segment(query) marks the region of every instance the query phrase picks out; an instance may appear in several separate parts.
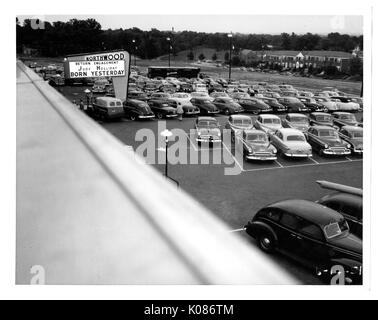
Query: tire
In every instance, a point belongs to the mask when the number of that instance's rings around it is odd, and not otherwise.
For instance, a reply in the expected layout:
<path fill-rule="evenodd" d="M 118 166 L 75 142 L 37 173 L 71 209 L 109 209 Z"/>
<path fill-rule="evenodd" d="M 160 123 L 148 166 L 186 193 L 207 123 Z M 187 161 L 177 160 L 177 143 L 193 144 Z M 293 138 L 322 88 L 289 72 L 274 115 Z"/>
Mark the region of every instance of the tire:
<path fill-rule="evenodd" d="M 230 113 L 229 109 L 225 109 L 224 112 L 225 115 L 229 115 Z"/>
<path fill-rule="evenodd" d="M 157 113 L 157 118 L 159 119 L 163 119 L 163 114 L 159 113 Z"/>
<path fill-rule="evenodd" d="M 271 253 L 274 251 L 275 247 L 275 240 L 273 236 L 269 233 L 267 232 L 262 232 L 258 237 L 258 244 L 261 250 L 267 253 Z"/>
<path fill-rule="evenodd" d="M 136 116 L 134 115 L 130 115 L 130 120 L 135 121 L 136 120 Z"/>

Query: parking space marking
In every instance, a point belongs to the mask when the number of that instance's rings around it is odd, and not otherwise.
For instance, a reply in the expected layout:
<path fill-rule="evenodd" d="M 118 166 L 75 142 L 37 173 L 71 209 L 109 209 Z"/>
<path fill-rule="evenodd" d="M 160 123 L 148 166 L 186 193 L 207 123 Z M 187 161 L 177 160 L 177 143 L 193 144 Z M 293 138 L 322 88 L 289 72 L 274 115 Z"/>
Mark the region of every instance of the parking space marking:
<path fill-rule="evenodd" d="M 229 148 L 225 145 L 223 141 L 222 140 L 222 144 L 225 148 L 230 154 L 231 156 L 237 164 L 242 172 L 246 170 L 243 169 L 243 167 L 237 160 L 234 156 Z"/>
<path fill-rule="evenodd" d="M 354 161 L 348 157 L 345 157 L 345 159 L 349 160 L 350 161 Z"/>
<path fill-rule="evenodd" d="M 195 151 L 198 151 L 198 148 L 197 147 L 190 138 L 188 134 L 186 133 L 185 133 L 189 141 L 193 147 Z"/>
<path fill-rule="evenodd" d="M 242 228 L 231 230 L 229 231 L 230 233 L 237 232 L 245 231 L 247 229 L 244 227 Z"/>
<path fill-rule="evenodd" d="M 308 157 L 308 159 L 314 162 L 314 163 L 319 164 L 319 162 L 318 162 L 311 157 Z"/>
<path fill-rule="evenodd" d="M 275 164 L 276 162 L 281 168 L 285 167 L 279 162 L 277 161 L 279 160 L 274 160 Z"/>

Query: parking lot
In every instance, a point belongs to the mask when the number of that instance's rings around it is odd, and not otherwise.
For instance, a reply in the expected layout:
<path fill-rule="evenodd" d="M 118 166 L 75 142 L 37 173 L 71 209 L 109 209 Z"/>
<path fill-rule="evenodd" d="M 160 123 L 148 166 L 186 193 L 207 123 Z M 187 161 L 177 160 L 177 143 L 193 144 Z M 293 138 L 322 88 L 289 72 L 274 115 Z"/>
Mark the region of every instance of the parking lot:
<path fill-rule="evenodd" d="M 179 182 L 181 189 L 186 191 L 226 223 L 229 227 L 230 231 L 240 235 L 255 246 L 257 244 L 245 234 L 243 227 L 254 215 L 259 209 L 268 204 L 277 201 L 290 198 L 306 199 L 314 201 L 328 193 L 316 184 L 315 180 L 325 180 L 357 187 L 362 187 L 362 173 L 363 163 L 362 158 L 354 155 L 338 157 L 322 157 L 314 153 L 312 158 L 306 159 L 289 159 L 280 155 L 275 162 L 260 162 L 244 161 L 240 163 L 234 158 L 234 150 L 222 143 L 213 147 L 199 145 L 189 137 L 189 130 L 194 128 L 195 118 L 184 118 L 182 122 L 175 119 L 164 121 L 151 120 L 145 121 L 131 121 L 125 118 L 119 122 L 99 122 L 103 127 L 127 145 L 132 146 L 135 151 L 142 142 L 135 141 L 135 134 L 140 129 L 149 129 L 154 132 L 155 137 L 159 137 L 160 130 L 166 126 L 170 131 L 179 127 L 188 133 L 183 150 L 187 150 L 187 163 L 182 164 L 168 165 L 168 175 Z M 321 283 L 312 273 L 293 260 L 282 256 L 275 255 L 271 257 L 307 284 L 317 284 Z M 156 139 L 155 152 L 155 160 L 165 158 L 165 152 L 164 145 L 159 145 Z M 241 170 L 240 174 L 234 175 L 225 175 L 225 168 L 237 167 Z M 214 152 L 222 152 L 222 163 L 213 163 L 212 158 Z M 164 175 L 165 167 L 164 163 L 151 164 Z M 223 128 L 228 118 L 222 114 L 216 117 Z M 202 154 L 209 157 L 209 164 L 201 164 Z M 198 158 L 198 164 L 190 164 L 190 157 Z M 360 120 L 361 114 L 356 114 L 356 118 Z M 171 141 L 169 145 L 176 143 Z"/>

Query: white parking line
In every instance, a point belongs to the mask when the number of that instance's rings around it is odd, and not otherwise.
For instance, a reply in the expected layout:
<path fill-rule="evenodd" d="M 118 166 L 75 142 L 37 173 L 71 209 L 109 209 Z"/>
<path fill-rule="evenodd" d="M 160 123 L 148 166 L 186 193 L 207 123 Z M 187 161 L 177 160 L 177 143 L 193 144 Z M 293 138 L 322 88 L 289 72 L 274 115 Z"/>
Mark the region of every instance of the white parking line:
<path fill-rule="evenodd" d="M 185 133 L 189 141 L 193 147 L 195 151 L 198 151 L 198 148 L 197 147 L 190 138 L 188 134 L 186 133 Z"/>
<path fill-rule="evenodd" d="M 285 167 L 280 163 L 277 161 L 279 160 L 274 160 L 275 164 L 276 162 L 281 168 Z"/>
<path fill-rule="evenodd" d="M 319 164 L 319 162 L 318 162 L 312 158 L 311 157 L 307 158 L 317 164 Z"/>
<path fill-rule="evenodd" d="M 354 161 L 348 157 L 344 157 L 348 160 L 350 161 Z"/>
<path fill-rule="evenodd" d="M 246 231 L 245 230 L 247 229 L 243 227 L 243 228 L 236 229 L 228 231 L 231 233 L 236 232 Z"/>
<path fill-rule="evenodd" d="M 243 169 L 243 167 L 237 160 L 234 156 L 229 148 L 225 145 L 223 141 L 222 142 L 222 143 L 225 148 L 230 154 L 231 156 L 237 164 L 242 172 L 246 170 Z"/>

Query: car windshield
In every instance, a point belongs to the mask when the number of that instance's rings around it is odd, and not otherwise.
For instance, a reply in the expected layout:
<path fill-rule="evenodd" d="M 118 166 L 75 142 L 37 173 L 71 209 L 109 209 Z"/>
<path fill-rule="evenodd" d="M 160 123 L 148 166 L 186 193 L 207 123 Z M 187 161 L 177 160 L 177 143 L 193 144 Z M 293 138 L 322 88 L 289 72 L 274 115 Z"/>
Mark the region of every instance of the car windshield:
<path fill-rule="evenodd" d="M 246 140 L 251 142 L 260 143 L 264 143 L 268 141 L 268 139 L 266 135 L 262 133 L 251 133 L 246 136 Z"/>
<path fill-rule="evenodd" d="M 354 115 L 350 114 L 343 114 L 342 116 L 341 114 L 339 118 L 342 120 L 349 120 L 356 121 L 356 119 Z"/>
<path fill-rule="evenodd" d="M 350 132 L 350 136 L 353 138 L 363 138 L 363 134 L 362 130 L 360 131 L 354 131 Z"/>
<path fill-rule="evenodd" d="M 324 227 L 324 232 L 327 239 L 331 239 L 345 233 L 349 231 L 349 227 L 347 222 L 345 221 L 347 220 L 342 220 L 339 222 L 333 222 L 329 224 Z"/>
<path fill-rule="evenodd" d="M 174 96 L 172 97 L 181 98 L 186 98 L 190 97 L 186 94 L 175 94 L 171 96 Z"/>
<path fill-rule="evenodd" d="M 289 120 L 290 122 L 299 123 L 307 124 L 309 122 L 307 118 L 305 117 L 290 117 Z"/>
<path fill-rule="evenodd" d="M 280 124 L 280 120 L 275 118 L 265 118 L 264 120 L 263 118 L 263 123 L 266 124 Z"/>
<path fill-rule="evenodd" d="M 321 137 L 329 137 L 336 138 L 337 140 L 338 136 L 338 135 L 336 131 L 332 129 L 323 129 L 318 131 L 318 136 Z"/>
<path fill-rule="evenodd" d="M 332 121 L 331 120 L 331 116 L 327 115 L 318 115 L 315 117 L 317 121 L 328 122 Z"/>
<path fill-rule="evenodd" d="M 286 140 L 289 141 L 305 141 L 305 137 L 301 135 L 290 135 L 288 136 L 287 136 Z"/>
<path fill-rule="evenodd" d="M 203 103 L 208 104 L 210 104 L 213 103 L 209 100 L 203 100 Z"/>
<path fill-rule="evenodd" d="M 252 124 L 252 120 L 244 119 L 234 119 L 233 122 L 234 125 L 237 126 L 242 126 L 246 127 L 251 125 Z"/>
<path fill-rule="evenodd" d="M 214 128 L 218 127 L 218 125 L 216 121 L 206 120 L 202 120 L 198 122 L 198 127 L 207 128 Z"/>

